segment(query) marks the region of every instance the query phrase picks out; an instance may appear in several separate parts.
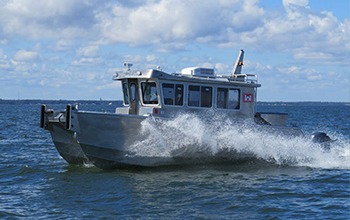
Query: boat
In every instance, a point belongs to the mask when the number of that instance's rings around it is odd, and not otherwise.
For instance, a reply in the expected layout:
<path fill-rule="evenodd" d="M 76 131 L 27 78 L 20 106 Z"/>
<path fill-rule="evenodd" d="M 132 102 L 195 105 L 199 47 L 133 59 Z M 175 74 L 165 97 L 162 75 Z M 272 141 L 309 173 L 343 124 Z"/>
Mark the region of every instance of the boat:
<path fill-rule="evenodd" d="M 121 82 L 123 97 L 123 107 L 117 107 L 114 113 L 79 110 L 79 106 L 67 105 L 65 110 L 57 113 L 43 105 L 41 112 L 41 127 L 50 131 L 54 143 L 58 151 L 67 162 L 90 163 L 101 169 L 118 169 L 134 167 L 151 167 L 169 165 L 216 162 L 221 161 L 227 153 L 227 149 L 223 148 L 214 155 L 206 149 L 205 143 L 190 143 L 168 149 L 163 153 L 162 148 L 169 147 L 174 139 L 181 139 L 181 128 L 177 130 L 169 129 L 167 138 L 156 139 L 150 140 L 150 136 L 161 135 L 157 130 L 165 123 L 170 123 L 183 114 L 192 115 L 203 121 L 205 125 L 209 126 L 218 120 L 223 121 L 228 120 L 253 130 L 287 136 L 306 136 L 300 127 L 287 126 L 288 114 L 282 113 L 256 112 L 257 90 L 260 86 L 257 75 L 253 74 L 242 74 L 244 51 L 241 49 L 232 71 L 229 75 L 216 75 L 213 68 L 194 67 L 186 68 L 177 73 L 171 73 L 163 72 L 160 68 L 143 70 L 131 70 L 132 63 L 125 63 L 126 70 L 115 73 L 113 80 Z M 242 159 L 252 157 L 248 152 L 230 152 L 233 159 Z M 145 131 L 145 126 L 149 126 L 153 128 Z"/>

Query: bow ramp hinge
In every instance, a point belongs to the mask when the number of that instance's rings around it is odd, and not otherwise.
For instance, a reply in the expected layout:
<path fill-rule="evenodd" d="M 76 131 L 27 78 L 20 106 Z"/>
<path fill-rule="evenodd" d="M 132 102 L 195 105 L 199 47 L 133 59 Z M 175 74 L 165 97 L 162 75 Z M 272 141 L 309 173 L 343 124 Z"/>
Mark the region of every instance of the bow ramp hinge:
<path fill-rule="evenodd" d="M 72 107 L 70 104 L 66 106 L 65 119 L 65 128 L 68 130 L 70 130 L 72 126 L 71 121 Z"/>
<path fill-rule="evenodd" d="M 78 105 L 73 106 L 70 104 L 69 103 L 66 107 L 65 114 L 65 126 L 66 130 L 70 130 L 72 131 L 79 132 L 80 131 L 79 126 L 79 124 L 77 114 L 79 112 L 78 107 Z"/>

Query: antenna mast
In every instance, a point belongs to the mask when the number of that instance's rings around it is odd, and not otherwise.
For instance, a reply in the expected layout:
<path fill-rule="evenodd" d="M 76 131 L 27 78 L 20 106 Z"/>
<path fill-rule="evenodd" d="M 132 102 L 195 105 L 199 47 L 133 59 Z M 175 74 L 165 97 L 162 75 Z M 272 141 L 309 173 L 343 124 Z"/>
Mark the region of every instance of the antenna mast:
<path fill-rule="evenodd" d="M 234 66 L 233 69 L 231 73 L 231 77 L 232 77 L 236 74 L 241 74 L 242 67 L 243 65 L 243 61 L 244 53 L 243 49 L 241 49 L 237 59 L 235 63 L 234 62 Z"/>

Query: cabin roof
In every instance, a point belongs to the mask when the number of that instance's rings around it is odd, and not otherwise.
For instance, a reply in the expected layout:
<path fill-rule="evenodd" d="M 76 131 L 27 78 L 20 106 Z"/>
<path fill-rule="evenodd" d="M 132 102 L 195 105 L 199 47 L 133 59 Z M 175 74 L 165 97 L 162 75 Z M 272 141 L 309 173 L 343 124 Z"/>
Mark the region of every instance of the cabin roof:
<path fill-rule="evenodd" d="M 180 81 L 193 83 L 226 84 L 242 86 L 257 87 L 261 86 L 257 81 L 257 76 L 250 74 L 237 74 L 233 77 L 229 76 L 215 75 L 204 76 L 200 75 L 199 76 L 195 75 L 176 73 L 167 73 L 160 70 L 152 69 L 148 69 L 144 70 L 129 70 L 121 72 L 117 72 L 113 78 L 113 80 L 122 80 L 130 78 L 151 79 L 156 79 L 174 81 Z"/>

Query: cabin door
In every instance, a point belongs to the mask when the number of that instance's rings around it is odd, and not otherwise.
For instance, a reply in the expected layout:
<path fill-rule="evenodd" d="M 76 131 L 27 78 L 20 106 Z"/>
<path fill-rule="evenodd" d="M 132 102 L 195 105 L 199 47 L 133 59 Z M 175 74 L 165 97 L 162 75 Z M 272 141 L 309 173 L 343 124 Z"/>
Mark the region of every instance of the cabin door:
<path fill-rule="evenodd" d="M 138 113 L 138 105 L 139 101 L 138 88 L 138 84 L 137 79 L 128 79 L 129 95 L 129 103 L 130 101 L 129 108 L 129 114 L 132 114 L 137 115 Z"/>

